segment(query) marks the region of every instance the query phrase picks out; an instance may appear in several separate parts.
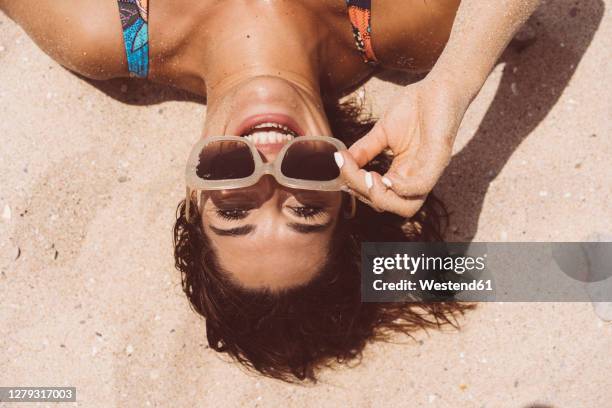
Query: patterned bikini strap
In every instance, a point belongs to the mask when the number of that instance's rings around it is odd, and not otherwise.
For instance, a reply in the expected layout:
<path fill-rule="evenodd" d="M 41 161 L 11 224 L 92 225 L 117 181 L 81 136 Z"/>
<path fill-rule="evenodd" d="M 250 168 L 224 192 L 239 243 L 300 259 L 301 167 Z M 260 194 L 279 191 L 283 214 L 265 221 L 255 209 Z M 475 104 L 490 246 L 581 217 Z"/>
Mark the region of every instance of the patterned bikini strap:
<path fill-rule="evenodd" d="M 365 62 L 371 65 L 375 65 L 379 63 L 374 52 L 372 44 L 371 13 L 371 0 L 346 0 L 348 11 L 349 19 L 351 23 L 356 46 L 358 50 L 361 54 Z"/>
<path fill-rule="evenodd" d="M 148 18 L 148 0 L 117 0 L 120 14 L 124 41 L 129 71 L 131 76 L 146 78 L 149 72 L 149 51 Z"/>

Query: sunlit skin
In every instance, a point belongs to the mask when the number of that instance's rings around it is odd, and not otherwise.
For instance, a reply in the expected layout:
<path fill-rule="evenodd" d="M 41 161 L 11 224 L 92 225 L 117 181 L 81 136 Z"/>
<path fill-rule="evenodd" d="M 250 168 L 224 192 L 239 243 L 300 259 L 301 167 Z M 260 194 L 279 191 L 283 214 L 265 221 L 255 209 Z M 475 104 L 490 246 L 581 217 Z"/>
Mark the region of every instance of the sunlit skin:
<path fill-rule="evenodd" d="M 149 12 L 150 62 L 149 80 L 175 86 L 207 97 L 207 113 L 202 138 L 217 135 L 241 135 L 244 122 L 258 115 L 274 115 L 289 118 L 300 135 L 331 135 L 323 109 L 322 91 L 329 97 L 341 96 L 356 88 L 374 73 L 374 68 L 364 63 L 356 51 L 344 0 L 243 0 L 162 0 L 152 2 Z M 511 36 L 537 5 L 538 0 L 502 0 L 494 2 L 447 0 L 374 0 L 372 10 L 373 45 L 382 68 L 421 72 L 434 68 L 424 80 L 401 89 L 375 128 L 345 153 L 342 175 L 353 190 L 370 199 L 379 208 L 408 217 L 414 215 L 446 166 L 461 118 Z M 224 197 L 204 199 L 203 226 L 218 253 L 221 264 L 234 279 L 245 286 L 277 289 L 303 284 L 316 274 L 327 254 L 331 234 L 340 212 L 341 193 L 328 193 L 315 201 L 316 205 L 267 178 L 251 188 L 257 198 L 244 219 L 220 220 L 218 208 Z M 0 9 L 19 24 L 41 48 L 62 65 L 88 78 L 105 79 L 129 76 L 116 0 L 0 0 Z M 392 148 L 395 157 L 388 177 L 393 186 L 383 184 L 381 174 L 369 175 L 361 168 L 384 148 Z M 329 222 L 327 229 L 308 233 L 293 231 L 286 224 L 299 221 L 303 223 Z M 254 225 L 251 233 L 238 236 L 216 235 L 212 227 L 226 229 L 245 225 Z M 318 207 L 318 219 L 299 218 L 290 208 L 299 206 L 306 212 Z M 281 146 L 257 146 L 263 155 L 273 155 Z"/>

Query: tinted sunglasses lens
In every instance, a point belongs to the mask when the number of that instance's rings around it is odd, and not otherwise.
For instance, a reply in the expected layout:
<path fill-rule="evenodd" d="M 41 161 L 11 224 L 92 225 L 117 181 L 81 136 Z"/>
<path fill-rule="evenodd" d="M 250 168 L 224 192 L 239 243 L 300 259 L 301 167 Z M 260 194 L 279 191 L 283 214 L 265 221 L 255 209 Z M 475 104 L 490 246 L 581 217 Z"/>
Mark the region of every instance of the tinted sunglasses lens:
<path fill-rule="evenodd" d="M 323 141 L 297 141 L 290 146 L 285 155 L 281 164 L 281 172 L 287 177 L 297 179 L 316 181 L 330 181 L 339 177 L 340 173 L 333 156 L 337 149 L 333 144 Z"/>
<path fill-rule="evenodd" d="M 197 176 L 205 180 L 222 180 L 246 178 L 254 173 L 255 167 L 255 163 L 251 151 L 246 143 L 238 141 L 216 141 L 208 144 L 201 150 L 199 157 L 199 163 L 196 169 Z"/>

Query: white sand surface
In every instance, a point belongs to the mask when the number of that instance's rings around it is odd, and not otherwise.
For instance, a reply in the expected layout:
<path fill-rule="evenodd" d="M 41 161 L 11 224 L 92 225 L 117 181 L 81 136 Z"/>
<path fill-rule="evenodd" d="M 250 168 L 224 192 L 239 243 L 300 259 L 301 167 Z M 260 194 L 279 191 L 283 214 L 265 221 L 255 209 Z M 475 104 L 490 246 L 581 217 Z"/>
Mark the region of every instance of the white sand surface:
<path fill-rule="evenodd" d="M 15 23 L 0 15 L 0 369 L 0 385 L 77 386 L 79 407 L 349 406 L 364 407 L 610 407 L 612 399 L 612 325 L 597 318 L 590 303 L 484 303 L 461 320 L 462 330 L 416 334 L 419 342 L 407 340 L 401 345 L 376 343 L 366 348 L 361 365 L 323 373 L 317 386 L 293 386 L 248 373 L 207 349 L 204 322 L 190 310 L 172 261 L 172 232 L 175 208 L 184 193 L 183 174 L 185 160 L 202 127 L 206 107 L 178 92 L 127 81 L 95 86 L 66 71 L 41 52 Z M 612 231 L 612 112 L 611 97 L 612 2 L 608 0 L 548 1 L 530 21 L 525 37 L 505 54 L 466 116 L 458 137 L 456 155 L 437 189 L 454 215 L 449 240 L 506 241 L 578 241 L 597 231 Z M 396 74 L 368 82 L 366 96 L 378 113 L 404 80 Z"/>

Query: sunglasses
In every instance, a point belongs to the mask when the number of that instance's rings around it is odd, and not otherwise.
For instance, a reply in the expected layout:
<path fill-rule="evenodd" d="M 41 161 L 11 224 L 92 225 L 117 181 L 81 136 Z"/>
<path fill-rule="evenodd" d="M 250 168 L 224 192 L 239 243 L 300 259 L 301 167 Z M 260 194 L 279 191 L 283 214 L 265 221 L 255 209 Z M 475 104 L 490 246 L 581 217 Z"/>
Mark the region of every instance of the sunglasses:
<path fill-rule="evenodd" d="M 278 183 L 289 188 L 322 191 L 343 191 L 345 186 L 334 158 L 334 153 L 347 149 L 343 142 L 332 137 L 314 136 L 301 136 L 293 139 L 284 145 L 272 163 L 264 162 L 254 143 L 246 138 L 237 136 L 217 136 L 201 139 L 194 147 L 189 157 L 186 169 L 187 198 L 186 203 L 186 217 L 189 222 L 190 215 L 190 205 L 192 193 L 199 190 L 219 190 L 245 188 L 254 185 L 266 174 L 273 176 Z M 200 197 L 198 193 L 198 206 Z"/>

